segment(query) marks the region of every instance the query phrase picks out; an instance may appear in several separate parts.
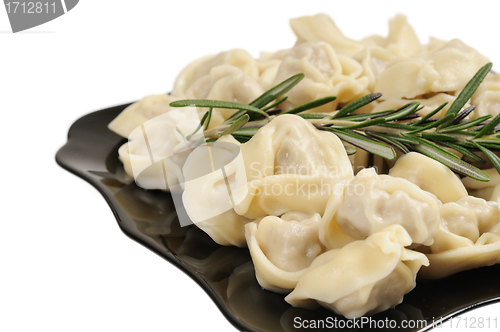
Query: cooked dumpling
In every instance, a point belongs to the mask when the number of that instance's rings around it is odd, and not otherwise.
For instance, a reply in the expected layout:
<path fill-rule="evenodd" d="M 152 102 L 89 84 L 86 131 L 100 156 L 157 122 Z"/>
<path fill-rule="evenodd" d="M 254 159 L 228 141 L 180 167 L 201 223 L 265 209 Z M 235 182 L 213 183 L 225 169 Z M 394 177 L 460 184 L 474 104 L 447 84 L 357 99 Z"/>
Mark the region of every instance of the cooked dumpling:
<path fill-rule="evenodd" d="M 183 171 L 185 179 L 182 200 L 187 213 L 192 222 L 208 234 L 217 243 L 223 245 L 233 245 L 241 247 L 246 246 L 244 225 L 252 220 L 235 213 L 234 206 L 238 202 L 234 192 L 244 193 L 246 188 L 246 179 L 242 156 L 239 150 L 239 143 L 231 135 L 225 135 L 214 144 L 197 147 L 189 156 L 184 164 Z"/>
<path fill-rule="evenodd" d="M 237 213 L 251 219 L 272 215 L 278 216 L 290 211 L 296 211 L 309 214 L 316 213 L 323 214 L 328 199 L 334 183 L 341 179 L 353 177 L 352 168 L 342 143 L 337 136 L 330 133 L 317 130 L 311 123 L 296 115 L 280 115 L 263 127 L 253 136 L 251 140 L 241 145 L 241 151 L 243 156 L 248 184 L 248 191 L 243 195 L 233 192 L 240 202 L 234 207 Z"/>
<path fill-rule="evenodd" d="M 435 92 L 457 91 L 463 88 L 467 83 L 475 74 L 480 68 L 490 61 L 473 48 L 467 45 L 458 39 L 453 39 L 441 47 L 436 50 L 429 56 L 428 61 L 439 75 L 430 87 L 430 91 Z"/>
<path fill-rule="evenodd" d="M 310 101 L 316 99 L 328 96 L 337 96 L 336 100 L 321 107 L 309 111 L 312 112 L 331 112 L 335 110 L 338 102 L 347 102 L 352 100 L 366 92 L 369 82 L 367 77 L 361 76 L 362 72 L 362 67 L 358 62 L 345 56 L 338 55 L 330 45 L 324 42 L 311 42 L 296 45 L 283 59 L 277 71 L 273 86 L 296 74 L 301 73 L 305 74 L 305 78 L 287 94 L 289 98 L 283 103 L 282 108 L 286 110 Z"/>
<path fill-rule="evenodd" d="M 477 107 L 474 112 L 476 118 L 487 115 L 491 115 L 494 117 L 500 114 L 500 91 L 487 91 L 474 100 L 475 103 L 477 103 Z"/>
<path fill-rule="evenodd" d="M 362 96 L 369 94 L 370 92 L 368 88 L 369 84 L 369 78 L 363 75 L 363 68 L 359 62 L 351 58 L 339 53 L 338 58 L 342 68 L 342 75 L 335 75 L 332 79 L 332 83 L 334 86 L 334 95 L 336 96 L 339 103 L 346 104 Z M 372 105 L 366 105 L 365 107 L 357 111 L 358 112 L 366 111 Z"/>
<path fill-rule="evenodd" d="M 297 42 L 298 44 L 302 43 L 324 41 L 330 45 L 340 54 L 344 54 L 348 56 L 352 56 L 360 51 L 364 48 L 361 43 L 345 37 L 335 24 L 330 17 L 324 14 L 319 14 L 314 16 L 304 16 L 290 20 L 290 24 L 298 39 Z"/>
<path fill-rule="evenodd" d="M 428 44 L 422 46 L 424 47 L 418 55 L 419 56 L 425 57 L 429 57 L 429 55 L 433 53 L 437 50 L 443 47 L 446 43 L 446 41 L 445 41 L 431 36 L 430 35 Z"/>
<path fill-rule="evenodd" d="M 299 280 L 295 289 L 284 299 L 289 303 L 297 307 L 314 308 L 315 302 L 348 318 L 360 317 L 366 314 L 370 315 L 388 309 L 402 302 L 404 295 L 414 288 L 416 274 L 422 265 L 428 265 L 425 255 L 404 248 L 413 242 L 404 228 L 398 225 L 393 225 L 365 239 L 353 242 L 340 249 L 331 250 L 317 257 L 306 272 Z"/>
<path fill-rule="evenodd" d="M 405 57 L 403 58 L 398 58 L 388 65 L 386 69 L 381 73 L 377 82 L 375 85 L 374 90 L 383 94 L 383 99 L 396 99 L 400 98 L 411 99 L 430 92 L 432 83 L 437 79 L 439 75 L 425 59 L 414 57 Z"/>
<path fill-rule="evenodd" d="M 263 58 L 258 61 L 260 71 L 260 75 L 258 79 L 259 83 L 262 87 L 266 91 L 273 87 L 274 82 L 279 68 L 281 64 L 282 59 L 272 57 L 268 58 Z M 287 52 L 289 50 L 284 50 Z"/>
<path fill-rule="evenodd" d="M 369 78 L 369 82 L 368 89 L 373 92 L 375 85 L 380 75 L 390 63 L 394 60 L 395 57 L 396 56 L 389 51 L 381 47 L 377 46 L 370 46 L 365 49 L 354 56 L 354 59 L 358 60 L 361 64 L 363 68 L 363 75 Z"/>
<path fill-rule="evenodd" d="M 172 110 L 169 104 L 174 101 L 178 100 L 178 98 L 165 94 L 161 95 L 153 95 L 147 96 L 129 106 L 118 115 L 113 121 L 109 123 L 108 128 L 112 131 L 123 137 L 128 138 L 132 131 L 147 121 Z"/>
<path fill-rule="evenodd" d="M 191 70 L 189 66 L 180 74 L 172 95 L 156 95 L 148 96 L 128 107 L 108 125 L 111 130 L 124 137 L 128 137 L 133 130 L 147 121 L 172 110 L 169 104 L 174 101 L 181 99 L 209 99 L 236 102 L 248 104 L 262 94 L 264 90 L 256 80 L 258 76 L 258 67 L 255 61 L 245 51 L 235 51 L 222 53 L 211 60 L 197 65 L 197 70 Z M 214 109 L 211 117 L 210 128 L 218 125 L 235 112 L 235 110 L 221 109 Z M 207 110 L 199 108 L 198 112 L 200 119 Z M 188 76 L 187 72 L 193 74 Z M 242 63 L 247 62 L 247 66 Z"/>
<path fill-rule="evenodd" d="M 427 254 L 430 264 L 429 266 L 421 270 L 419 275 L 425 278 L 434 279 L 441 278 L 463 271 L 486 266 L 489 266 L 500 263 L 500 229 L 498 225 L 491 232 L 487 232 L 480 236 L 478 240 L 474 242 L 470 241 L 464 241 L 465 238 L 461 237 L 455 240 L 458 244 L 461 239 L 463 244 L 457 248 L 448 250 L 438 253 Z"/>
<path fill-rule="evenodd" d="M 319 228 L 319 238 L 321 242 L 328 250 L 341 248 L 347 244 L 356 240 L 356 239 L 346 234 L 339 226 L 335 218 L 338 208 L 343 201 L 346 189 L 351 180 L 350 178 L 337 182 L 333 188 L 333 193 L 328 200 L 325 212 L 321 220 Z"/>
<path fill-rule="evenodd" d="M 425 57 L 405 57 L 399 58 L 392 62 L 380 75 L 379 80 L 375 86 L 375 91 L 383 93 L 385 99 L 398 98 L 404 98 L 409 99 L 430 93 L 448 92 L 461 90 L 480 68 L 488 62 L 488 59 L 483 56 L 476 51 L 459 40 L 454 39 L 436 50 Z"/>
<path fill-rule="evenodd" d="M 184 92 L 183 97 L 189 99 L 206 99 L 226 101 L 248 104 L 265 92 L 257 81 L 245 73 L 239 68 L 228 64 L 224 64 L 213 68 L 209 71 L 207 75 L 201 77 L 192 83 Z M 210 128 L 214 127 L 220 124 L 226 119 L 232 115 L 237 110 L 231 109 L 223 109 L 215 108 L 213 110 L 209 127 Z M 208 110 L 205 109 L 199 109 L 200 117 Z"/>
<path fill-rule="evenodd" d="M 254 79 L 257 79 L 259 75 L 259 69 L 255 59 L 247 52 L 243 50 L 236 49 L 230 51 L 222 52 L 216 55 L 204 57 L 193 62 L 186 67 L 178 76 L 174 84 L 173 94 L 177 96 L 183 97 L 188 89 L 198 80 L 210 74 L 210 71 L 217 66 L 228 65 L 239 68 L 243 73 Z"/>
<path fill-rule="evenodd" d="M 389 21 L 389 34 L 386 38 L 379 35 L 373 35 L 365 38 L 360 42 L 368 48 L 375 47 L 383 48 L 386 52 L 390 52 L 395 57 L 407 57 L 419 54 L 421 53 L 423 48 L 419 41 L 415 32 L 408 22 L 406 16 L 399 14 Z M 360 55 L 358 52 L 355 57 Z"/>
<path fill-rule="evenodd" d="M 198 170 L 208 159 L 207 147 L 199 147 L 192 152 L 185 164 L 183 170 L 185 178 L 183 200 L 187 212 L 192 221 L 214 238 L 217 243 L 243 246 L 242 226 L 251 219 L 261 218 L 271 215 L 278 216 L 291 211 L 296 211 L 308 214 L 323 213 L 335 181 L 353 176 L 349 160 L 341 141 L 333 134 L 316 130 L 309 122 L 295 115 L 283 115 L 276 118 L 262 128 L 246 143 L 241 145 L 241 155 L 232 162 L 230 168 L 224 167 L 226 174 L 219 171 L 201 175 Z M 212 147 L 212 155 L 222 153 L 216 157 L 224 164 L 234 158 L 234 151 L 217 150 Z M 232 215 L 226 229 L 222 227 L 224 223 L 222 216 L 218 217 L 221 212 Z M 232 136 L 224 136 L 217 142 L 232 142 L 239 145 Z M 230 196 L 226 187 L 230 186 Z M 217 231 L 211 229 L 215 225 Z"/>
<path fill-rule="evenodd" d="M 499 207 L 497 201 L 487 201 L 483 199 L 471 196 L 467 196 L 462 198 L 455 203 L 460 206 L 465 207 L 473 212 L 477 220 L 477 225 L 479 234 L 484 234 L 482 233 L 488 232 L 499 222 L 500 214 Z"/>
<path fill-rule="evenodd" d="M 427 98 L 417 98 L 409 100 L 410 99 L 396 98 L 388 98 L 384 101 L 380 102 L 374 107 L 372 111 L 373 113 L 381 111 L 392 110 L 398 109 L 406 105 L 411 102 L 418 102 L 423 108 L 417 112 L 422 116 L 425 116 L 446 102 L 447 104 L 443 109 L 433 116 L 433 118 L 439 117 L 443 117 L 456 98 L 456 97 L 447 93 L 439 93 Z M 464 107 L 468 107 L 470 106 L 467 102 Z"/>
<path fill-rule="evenodd" d="M 245 226 L 247 242 L 255 268 L 257 280 L 262 287 L 268 290 L 286 293 L 294 288 L 300 276 L 304 273 L 315 258 L 324 251 L 318 237 L 318 227 L 320 219 L 320 214 L 307 215 L 297 212 L 289 212 L 280 217 L 268 216 L 259 221 L 250 223 Z"/>
<path fill-rule="evenodd" d="M 457 248 L 472 246 L 479 238 L 483 234 L 490 231 L 498 224 L 500 216 L 497 202 L 489 202 L 479 198 L 468 196 L 455 202 L 444 204 L 440 207 L 440 214 L 441 222 L 433 244 L 430 247 L 432 253 L 438 253 Z"/>
<path fill-rule="evenodd" d="M 162 115 L 157 116 L 136 128 L 130 133 L 129 141 L 119 148 L 118 153 L 127 174 L 134 179 L 139 186 L 146 189 L 154 189 L 169 190 L 169 183 L 174 185 L 183 183 L 182 167 L 189 153 L 188 148 L 197 141 L 203 138 L 203 133 L 198 129 L 199 123 L 198 112 L 193 108 L 173 110 Z M 188 142 L 185 137 L 193 134 Z"/>
<path fill-rule="evenodd" d="M 475 180 L 469 177 L 462 178 L 462 182 L 467 189 L 470 195 L 482 198 L 489 201 L 496 201 L 500 196 L 500 175 L 495 168 L 481 170 L 485 173 L 490 177 L 490 181 L 487 182 Z"/>
<path fill-rule="evenodd" d="M 345 233 L 357 239 L 363 239 L 391 225 L 400 224 L 407 230 L 414 243 L 431 244 L 439 224 L 439 200 L 433 195 L 421 189 L 416 185 L 404 179 L 385 175 L 377 175 L 374 169 L 370 168 L 359 172 L 349 184 L 346 189 L 343 201 L 339 206 L 335 218 L 337 222 Z"/>
<path fill-rule="evenodd" d="M 397 160 L 394 166 L 390 169 L 389 174 L 391 176 L 403 178 L 415 184 L 422 189 L 433 194 L 443 203 L 454 202 L 464 197 L 468 196 L 466 189 L 458 177 L 447 167 L 431 158 L 416 152 L 410 152 Z"/>
<path fill-rule="evenodd" d="M 500 214 L 498 207 L 498 203 L 485 201 L 484 199 L 478 198 L 471 196 L 467 196 L 456 202 L 444 204 L 440 208 L 440 216 L 441 220 L 438 232 L 436 233 L 435 242 L 429 247 L 433 253 L 439 253 L 448 250 L 471 246 L 476 242 L 481 235 L 491 230 L 499 222 Z"/>
<path fill-rule="evenodd" d="M 440 211 L 441 222 L 434 242 L 430 247 L 431 253 L 427 254 L 430 262 L 430 266 L 421 270 L 421 275 L 426 278 L 441 278 L 465 270 L 494 264 L 500 261 L 500 214 L 497 202 L 488 202 L 479 198 L 469 196 L 461 199 L 455 203 L 448 203 L 441 206 Z"/>
<path fill-rule="evenodd" d="M 389 21 L 389 34 L 384 43 L 387 50 L 391 52 L 395 55 L 405 57 L 411 56 L 421 51 L 422 47 L 415 32 L 413 28 L 408 24 L 406 16 L 399 14 Z"/>
<path fill-rule="evenodd" d="M 430 247 L 433 252 L 440 252 L 466 245 L 472 245 L 479 237 L 478 222 L 476 216 L 472 210 L 455 203 L 446 203 L 440 209 L 441 223 L 434 242 Z"/>
<path fill-rule="evenodd" d="M 474 111 L 475 117 L 480 117 L 486 115 L 491 115 L 494 117 L 500 113 L 500 75 L 490 73 L 483 82 L 472 97 L 472 103 L 478 107 Z"/>
<path fill-rule="evenodd" d="M 301 72 L 305 75 L 304 79 L 288 93 L 288 99 L 282 106 L 286 110 L 318 98 L 334 95 L 334 88 L 331 82 L 332 77 L 341 73 L 341 65 L 336 54 L 331 46 L 323 42 L 317 42 L 302 44 L 295 46 L 282 60 L 274 78 L 273 85 L 276 85 L 290 77 Z M 324 112 L 330 112 L 335 110 L 337 102 L 335 101 L 320 108 L 315 109 L 315 111 Z"/>
<path fill-rule="evenodd" d="M 355 153 L 351 155 L 348 156 L 352 166 L 354 174 L 356 174 L 363 169 L 364 169 L 370 166 L 369 165 L 370 153 L 362 149 L 357 148 Z M 355 148 L 355 147 L 347 143 L 344 143 L 348 146 Z"/>
<path fill-rule="evenodd" d="M 265 90 L 272 88 L 279 68 L 284 57 L 290 53 L 291 49 L 283 49 L 273 53 L 265 52 L 261 52 L 260 57 L 256 60 L 259 67 L 260 73 L 258 80 L 259 82 Z"/>

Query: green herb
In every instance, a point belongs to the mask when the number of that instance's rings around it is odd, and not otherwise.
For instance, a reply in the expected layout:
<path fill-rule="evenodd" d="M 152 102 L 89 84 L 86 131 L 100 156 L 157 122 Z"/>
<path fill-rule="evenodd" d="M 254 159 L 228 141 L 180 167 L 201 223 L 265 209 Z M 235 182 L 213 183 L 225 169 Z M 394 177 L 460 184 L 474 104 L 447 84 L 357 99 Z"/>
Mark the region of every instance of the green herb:
<path fill-rule="evenodd" d="M 376 141 L 370 139 L 365 136 L 349 130 L 339 130 L 329 127 L 323 129 L 334 133 L 341 139 L 351 144 L 364 150 L 387 159 L 392 160 L 396 157 L 395 151 L 390 147 L 386 145 Z"/>
<path fill-rule="evenodd" d="M 475 92 L 488 73 L 492 70 L 492 63 L 488 63 L 482 67 L 466 85 L 459 95 L 452 104 L 448 110 L 447 115 L 450 115 L 448 122 L 441 124 L 442 127 L 446 126 L 450 122 L 453 121 L 459 112 Z"/>
<path fill-rule="evenodd" d="M 267 91 L 259 97 L 250 103 L 249 105 L 258 108 L 262 108 L 270 102 L 280 97 L 289 91 L 302 80 L 306 76 L 301 73 L 296 75 L 295 75 L 286 80 L 274 87 Z"/>
<path fill-rule="evenodd" d="M 226 129 L 221 133 L 221 136 L 231 134 L 236 131 L 242 127 L 248 122 L 250 118 L 248 114 L 245 114 L 240 117 Z"/>
<path fill-rule="evenodd" d="M 445 106 L 449 103 L 445 102 L 434 110 L 429 113 L 423 117 L 419 120 L 414 123 L 415 126 L 418 125 L 422 124 L 427 120 L 431 118 L 431 117 L 435 115 L 445 107 Z"/>
<path fill-rule="evenodd" d="M 267 112 L 267 111 L 272 109 L 283 102 L 289 97 L 286 96 L 284 97 L 282 97 L 270 105 L 262 109 L 262 110 Z"/>
<path fill-rule="evenodd" d="M 349 146 L 344 146 L 345 149 L 347 154 L 350 155 L 354 155 L 357 151 L 356 149 Z"/>
<path fill-rule="evenodd" d="M 364 106 L 381 97 L 383 95 L 380 93 L 375 93 L 360 98 L 352 102 L 345 106 L 334 115 L 333 118 L 340 118 L 359 109 Z"/>
<path fill-rule="evenodd" d="M 483 152 L 486 156 L 492 163 L 496 170 L 500 173 L 500 158 L 494 153 L 485 147 L 476 142 L 473 142 L 476 147 Z"/>
<path fill-rule="evenodd" d="M 289 110 L 290 111 L 288 111 L 281 114 L 295 114 L 303 112 L 307 110 L 316 108 L 335 100 L 337 98 L 334 96 L 328 96 L 330 97 L 325 97 L 320 99 L 314 100 Z"/>
<path fill-rule="evenodd" d="M 258 108 L 251 105 L 247 105 L 239 103 L 222 101 L 213 100 L 193 99 L 186 100 L 173 101 L 170 105 L 172 107 L 202 107 L 217 108 L 232 109 L 236 109 L 244 111 L 249 114 L 250 117 L 265 118 L 269 118 L 268 114 Z"/>
<path fill-rule="evenodd" d="M 404 153 L 415 151 L 431 157 L 458 173 L 482 181 L 489 181 L 489 177 L 482 171 L 459 158 L 447 149 L 457 152 L 477 162 L 486 163 L 476 152 L 482 151 L 500 173 L 500 158 L 491 150 L 500 151 L 500 134 L 497 127 L 500 123 L 500 114 L 490 121 L 491 116 L 485 116 L 472 120 L 466 120 L 467 116 L 474 110 L 473 106 L 462 109 L 492 68 L 491 62 L 481 68 L 467 84 L 442 118 L 431 118 L 444 109 L 447 104 L 443 104 L 425 116 L 420 116 L 421 105 L 414 101 L 396 110 L 386 110 L 369 114 L 351 114 L 364 106 L 381 97 L 380 93 L 371 94 L 360 98 L 348 104 L 332 115 L 318 114 L 300 114 L 303 112 L 326 104 L 334 100 L 334 96 L 317 99 L 298 106 L 286 112 L 274 108 L 287 99 L 283 95 L 295 86 L 304 78 L 303 74 L 295 75 L 267 91 L 248 105 L 238 103 L 208 100 L 182 100 L 171 103 L 172 108 L 190 106 L 211 108 L 201 121 L 207 141 L 213 141 L 223 135 L 231 134 L 241 142 L 246 142 L 263 126 L 276 117 L 285 114 L 295 114 L 312 123 L 316 128 L 336 135 L 342 140 L 356 147 L 387 159 L 394 159 L 396 155 L 393 146 Z M 208 130 L 213 108 L 223 108 L 236 109 L 235 113 L 220 125 Z M 355 149 L 349 146 L 345 148 L 348 154 L 355 153 Z"/>
<path fill-rule="evenodd" d="M 475 136 L 474 138 L 479 138 L 483 136 L 492 132 L 493 132 L 494 128 L 500 123 L 500 114 L 488 123 L 483 126 Z"/>

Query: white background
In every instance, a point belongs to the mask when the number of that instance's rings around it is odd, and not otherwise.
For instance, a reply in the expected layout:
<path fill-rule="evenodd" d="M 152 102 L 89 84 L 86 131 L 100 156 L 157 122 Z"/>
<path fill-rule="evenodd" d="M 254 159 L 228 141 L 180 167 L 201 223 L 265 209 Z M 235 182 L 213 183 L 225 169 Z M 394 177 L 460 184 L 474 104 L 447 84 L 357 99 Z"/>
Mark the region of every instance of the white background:
<path fill-rule="evenodd" d="M 107 204 L 94 188 L 56 165 L 54 158 L 57 149 L 65 143 L 67 130 L 76 119 L 92 111 L 138 99 L 149 94 L 169 91 L 178 72 L 191 61 L 201 56 L 235 48 L 244 48 L 256 57 L 260 51 L 271 51 L 292 46 L 296 40 L 288 25 L 288 18 L 322 12 L 329 14 L 348 37 L 359 38 L 375 33 L 387 35 L 388 19 L 397 13 L 406 13 L 423 43 L 432 35 L 446 40 L 458 37 L 488 56 L 500 71 L 500 33 L 496 1 L 415 1 L 402 3 L 394 1 L 236 1 L 99 1 L 83 0 L 69 13 L 51 22 L 22 33 L 12 34 L 5 11 L 0 7 L 0 68 L 1 156 L 0 303 L 0 331 L 234 331 L 210 299 L 193 281 L 167 262 L 125 236 L 119 229 Z M 499 317 L 500 303 L 467 313 L 471 317 Z"/>

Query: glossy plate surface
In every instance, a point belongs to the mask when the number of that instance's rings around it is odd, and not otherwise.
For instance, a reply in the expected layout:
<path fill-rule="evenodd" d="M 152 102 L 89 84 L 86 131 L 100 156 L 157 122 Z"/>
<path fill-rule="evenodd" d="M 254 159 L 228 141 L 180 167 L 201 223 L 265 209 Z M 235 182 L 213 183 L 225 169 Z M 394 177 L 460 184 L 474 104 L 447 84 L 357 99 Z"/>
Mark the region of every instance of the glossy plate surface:
<path fill-rule="evenodd" d="M 294 308 L 285 302 L 282 295 L 262 290 L 255 279 L 253 266 L 247 249 L 219 246 L 195 226 L 180 227 L 170 194 L 159 191 L 147 191 L 138 187 L 128 179 L 118 158 L 117 150 L 125 140 L 107 129 L 107 124 L 128 105 L 121 105 L 89 114 L 76 121 L 69 130 L 67 144 L 58 151 L 56 159 L 59 165 L 93 185 L 105 198 L 112 210 L 122 231 L 131 238 L 155 252 L 182 270 L 203 288 L 230 322 L 241 331 L 297 331 L 293 324 L 296 317 L 306 320 L 345 320 L 325 309 L 309 310 Z M 426 320 L 429 324 L 426 328 L 419 327 L 397 330 L 402 331 L 422 331 L 430 329 L 433 324 L 475 307 L 500 300 L 500 265 L 463 272 L 437 281 L 417 281 L 417 287 L 405 297 L 403 303 L 395 308 L 373 316 L 371 320 L 395 320 L 398 324 L 404 320 Z M 351 328 L 350 332 L 362 329 Z M 306 331 L 318 331 L 313 328 Z"/>

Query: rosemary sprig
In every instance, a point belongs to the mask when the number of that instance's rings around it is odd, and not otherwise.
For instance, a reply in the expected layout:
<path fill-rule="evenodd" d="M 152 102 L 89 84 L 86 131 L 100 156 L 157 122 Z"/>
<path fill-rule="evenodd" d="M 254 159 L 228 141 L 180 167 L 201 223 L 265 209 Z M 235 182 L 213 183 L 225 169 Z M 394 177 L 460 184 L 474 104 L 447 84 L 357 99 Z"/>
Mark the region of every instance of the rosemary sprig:
<path fill-rule="evenodd" d="M 317 99 L 291 109 L 281 114 L 295 114 L 319 107 L 335 100 L 337 98 L 334 96 L 328 96 L 330 97 L 326 97 L 319 99 Z"/>
<path fill-rule="evenodd" d="M 460 145 L 454 143 L 448 142 L 441 142 L 440 145 L 451 149 L 469 158 L 474 161 L 485 164 L 487 163 L 484 159 L 480 157 L 471 151 L 467 149 Z"/>
<path fill-rule="evenodd" d="M 484 125 L 474 137 L 475 138 L 479 138 L 483 136 L 492 132 L 493 132 L 494 128 L 500 123 L 500 114 L 488 123 Z"/>
<path fill-rule="evenodd" d="M 476 107 L 475 105 L 472 105 L 467 108 L 459 112 L 455 118 L 452 122 L 452 124 L 457 124 L 459 123 L 467 117 Z"/>
<path fill-rule="evenodd" d="M 248 114 L 245 114 L 240 117 L 233 123 L 220 134 L 220 136 L 227 135 L 231 134 L 236 131 L 242 127 L 248 122 L 250 118 Z"/>
<path fill-rule="evenodd" d="M 395 151 L 390 147 L 384 144 L 370 139 L 365 136 L 349 130 L 340 130 L 329 127 L 325 127 L 323 130 L 331 131 L 337 135 L 341 139 L 351 144 L 364 150 L 387 159 L 392 160 L 396 157 Z"/>
<path fill-rule="evenodd" d="M 183 100 L 170 103 L 172 107 L 194 106 L 211 108 L 203 118 L 201 122 L 207 142 L 214 141 L 223 135 L 232 134 L 239 142 L 246 142 L 263 126 L 276 117 L 285 114 L 295 114 L 312 123 L 316 128 L 336 135 L 342 140 L 356 147 L 387 159 L 394 159 L 396 155 L 393 146 L 405 153 L 415 151 L 426 155 L 442 163 L 457 173 L 482 181 L 489 181 L 489 177 L 484 172 L 461 159 L 449 150 L 465 156 L 476 162 L 487 162 L 475 152 L 483 152 L 500 174 L 500 158 L 493 151 L 500 151 L 500 114 L 492 120 L 490 115 L 467 121 L 467 116 L 474 110 L 474 106 L 463 108 L 491 69 L 493 64 L 489 63 L 481 68 L 468 83 L 442 118 L 432 118 L 445 107 L 446 103 L 441 105 L 426 115 L 420 116 L 421 105 L 414 101 L 396 110 L 386 110 L 369 114 L 351 114 L 360 108 L 381 97 L 380 93 L 371 94 L 360 98 L 343 107 L 332 115 L 324 114 L 302 113 L 335 100 L 334 96 L 314 100 L 284 112 L 276 107 L 286 100 L 285 94 L 303 79 L 303 74 L 295 75 L 267 91 L 247 105 L 243 104 L 210 100 Z M 208 130 L 213 108 L 225 108 L 236 109 L 235 113 L 220 125 Z M 346 146 L 347 153 L 352 154 L 354 150 L 351 146 Z"/>
<path fill-rule="evenodd" d="M 303 79 L 305 76 L 302 72 L 291 77 L 274 87 L 267 91 L 249 104 L 249 105 L 253 106 L 257 108 L 262 108 L 270 102 L 280 97 L 289 91 Z"/>
<path fill-rule="evenodd" d="M 481 171 L 475 167 L 465 162 L 453 154 L 431 142 L 427 140 L 415 138 L 419 141 L 419 144 L 414 145 L 413 148 L 417 151 L 430 157 L 442 163 L 457 172 L 475 179 L 481 181 L 489 181 L 490 177 L 485 173 Z"/>
<path fill-rule="evenodd" d="M 369 136 L 373 137 L 379 140 L 380 141 L 387 143 L 396 147 L 405 154 L 410 152 L 410 150 L 401 142 L 389 136 L 379 133 L 369 133 Z"/>
<path fill-rule="evenodd" d="M 482 67 L 466 85 L 459 95 L 455 100 L 447 111 L 447 115 L 449 115 L 449 122 L 445 122 L 441 124 L 441 127 L 444 127 L 455 119 L 457 115 L 463 107 L 472 96 L 486 76 L 492 69 L 492 63 L 488 63 Z"/>
<path fill-rule="evenodd" d="M 448 103 L 449 102 L 445 102 L 434 110 L 430 112 L 419 120 L 414 123 L 414 125 L 419 125 L 425 123 L 425 121 L 429 119 L 443 109 Z"/>
<path fill-rule="evenodd" d="M 186 100 L 173 101 L 170 105 L 172 107 L 204 107 L 215 108 L 236 109 L 244 111 L 252 118 L 269 118 L 269 115 L 265 112 L 251 105 L 247 105 L 239 103 L 213 100 L 193 99 Z"/>
<path fill-rule="evenodd" d="M 459 132 L 475 126 L 478 125 L 492 117 L 491 115 L 487 115 L 476 119 L 468 121 L 464 121 L 464 122 L 441 129 L 440 131 L 444 133 L 449 132 Z"/>
<path fill-rule="evenodd" d="M 262 110 L 266 112 L 274 108 L 278 105 L 285 101 L 288 97 L 286 96 L 280 98 L 270 105 L 266 107 L 265 106 Z"/>
<path fill-rule="evenodd" d="M 490 160 L 497 171 L 498 172 L 500 173 L 500 159 L 498 156 L 488 149 L 480 144 L 476 142 L 473 142 L 473 144 L 487 156 Z"/>
<path fill-rule="evenodd" d="M 331 117 L 334 118 L 339 118 L 343 117 L 348 114 L 355 111 L 377 99 L 381 97 L 383 95 L 380 93 L 375 93 L 360 98 L 350 103 L 337 112 L 336 114 Z"/>
<path fill-rule="evenodd" d="M 207 111 L 201 121 L 201 125 L 204 125 L 204 130 L 207 130 L 210 122 L 211 121 L 212 111 L 213 113 L 213 108 L 210 108 L 208 112 Z"/>

